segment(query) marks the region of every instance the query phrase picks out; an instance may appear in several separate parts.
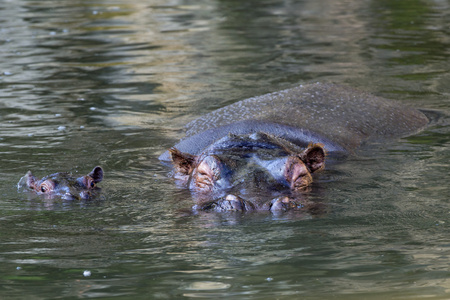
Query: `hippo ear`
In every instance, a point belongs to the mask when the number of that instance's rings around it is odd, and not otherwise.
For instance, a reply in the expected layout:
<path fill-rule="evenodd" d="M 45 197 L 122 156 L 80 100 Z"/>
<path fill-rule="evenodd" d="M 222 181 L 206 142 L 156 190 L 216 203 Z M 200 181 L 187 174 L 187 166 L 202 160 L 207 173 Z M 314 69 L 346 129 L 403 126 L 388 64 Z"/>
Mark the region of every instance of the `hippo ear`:
<path fill-rule="evenodd" d="M 39 180 L 34 176 L 33 175 L 31 171 L 28 171 L 25 176 L 26 178 L 26 182 L 28 187 L 32 189 L 36 189 L 36 184 Z"/>
<path fill-rule="evenodd" d="M 300 159 L 302 160 L 312 173 L 325 167 L 325 160 L 326 152 L 323 145 L 319 143 L 315 144 L 309 144 L 307 148 L 299 155 Z"/>
<path fill-rule="evenodd" d="M 187 175 L 191 174 L 194 168 L 194 165 L 196 161 L 196 156 L 188 153 L 184 153 L 175 148 L 172 148 L 168 150 L 173 164 L 177 172 L 181 173 L 183 175 Z"/>
<path fill-rule="evenodd" d="M 100 166 L 96 166 L 88 175 L 89 176 L 93 179 L 95 183 L 101 182 L 103 178 L 103 170 Z"/>

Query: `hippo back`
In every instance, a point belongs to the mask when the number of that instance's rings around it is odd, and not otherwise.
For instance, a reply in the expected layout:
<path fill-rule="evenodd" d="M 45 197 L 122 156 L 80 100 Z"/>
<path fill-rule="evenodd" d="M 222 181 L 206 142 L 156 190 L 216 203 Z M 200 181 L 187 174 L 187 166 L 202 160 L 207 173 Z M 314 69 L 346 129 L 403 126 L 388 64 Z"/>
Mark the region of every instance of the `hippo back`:
<path fill-rule="evenodd" d="M 422 112 L 395 102 L 347 87 L 331 84 L 315 83 L 301 86 L 247 99 L 222 108 L 205 115 L 191 122 L 187 126 L 186 138 L 174 147 L 181 151 L 193 154 L 198 154 L 210 144 L 229 133 L 238 134 L 246 134 L 260 131 L 284 138 L 302 146 L 310 142 L 323 143 L 328 151 L 339 151 L 352 152 L 364 142 L 376 140 L 406 136 L 419 131 L 428 123 L 428 119 Z M 168 156 L 165 152 L 159 159 L 167 160 Z"/>

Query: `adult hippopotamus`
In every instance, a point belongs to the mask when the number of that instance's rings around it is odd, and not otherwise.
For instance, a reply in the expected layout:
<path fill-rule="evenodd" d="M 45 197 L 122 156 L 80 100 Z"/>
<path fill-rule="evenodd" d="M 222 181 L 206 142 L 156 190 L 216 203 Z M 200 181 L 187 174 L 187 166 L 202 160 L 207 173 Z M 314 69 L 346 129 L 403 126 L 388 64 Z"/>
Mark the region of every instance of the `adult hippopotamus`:
<path fill-rule="evenodd" d="M 304 193 L 312 183 L 311 174 L 324 168 L 326 153 L 340 153 L 351 154 L 364 143 L 409 135 L 417 132 L 426 126 L 429 121 L 422 112 L 395 102 L 347 87 L 331 84 L 316 83 L 304 85 L 244 100 L 222 108 L 205 115 L 188 124 L 186 137 L 172 148 L 161 155 L 160 160 L 169 161 L 174 165 L 174 177 L 182 181 L 193 193 L 198 202 L 196 207 L 202 209 L 247 211 L 252 210 L 285 210 L 301 208 Z"/>
<path fill-rule="evenodd" d="M 103 169 L 97 165 L 89 174 L 79 177 L 75 177 L 68 173 L 62 172 L 51 174 L 40 179 L 34 176 L 31 171 L 28 171 L 26 175 L 19 181 L 19 188 L 23 185 L 25 186 L 38 195 L 44 195 L 46 198 L 51 199 L 58 197 L 67 200 L 88 200 L 94 198 L 100 189 L 97 187 L 97 183 L 101 182 L 103 178 Z"/>

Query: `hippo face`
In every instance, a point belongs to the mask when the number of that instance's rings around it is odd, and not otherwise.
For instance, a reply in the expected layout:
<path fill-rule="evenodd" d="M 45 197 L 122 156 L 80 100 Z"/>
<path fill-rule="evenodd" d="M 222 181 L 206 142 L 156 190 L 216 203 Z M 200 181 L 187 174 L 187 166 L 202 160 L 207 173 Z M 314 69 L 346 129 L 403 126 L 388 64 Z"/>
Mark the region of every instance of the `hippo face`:
<path fill-rule="evenodd" d="M 31 171 L 28 171 L 24 177 L 26 180 L 26 186 L 39 195 L 43 195 L 47 198 L 54 199 L 52 198 L 59 197 L 66 200 L 87 200 L 95 197 L 96 193 L 100 189 L 96 187 L 96 184 L 102 181 L 103 177 L 103 171 L 101 167 L 97 166 L 87 175 L 76 178 L 71 176 L 71 174 L 62 172 L 49 175 L 39 179 L 32 175 Z"/>
<path fill-rule="evenodd" d="M 213 202 L 216 209 L 223 210 L 285 209 L 295 205 L 295 201 L 286 200 L 296 198 L 302 192 L 308 189 L 313 180 L 311 174 L 316 171 L 324 168 L 325 150 L 321 144 L 311 144 L 305 149 L 301 149 L 285 140 L 263 133 L 258 133 L 247 135 L 228 135 L 207 148 L 199 156 L 181 152 L 174 148 L 169 150 L 176 173 L 175 177 L 182 180 L 197 197 L 209 205 Z M 272 198 L 273 195 L 289 194 L 289 198 L 285 196 Z"/>

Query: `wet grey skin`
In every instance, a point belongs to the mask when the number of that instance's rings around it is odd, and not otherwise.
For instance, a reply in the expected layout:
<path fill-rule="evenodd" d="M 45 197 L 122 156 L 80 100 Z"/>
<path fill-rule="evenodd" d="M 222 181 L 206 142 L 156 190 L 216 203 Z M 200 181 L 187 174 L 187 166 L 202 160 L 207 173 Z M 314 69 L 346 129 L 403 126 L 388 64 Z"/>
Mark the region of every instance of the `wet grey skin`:
<path fill-rule="evenodd" d="M 261 132 L 282 138 L 302 147 L 307 146 L 310 142 L 323 144 L 328 152 L 339 152 L 352 153 L 364 143 L 375 141 L 385 141 L 392 138 L 404 137 L 418 132 L 427 126 L 429 121 L 425 114 L 418 110 L 398 102 L 373 95 L 350 87 L 325 83 L 315 83 L 302 85 L 292 88 L 243 100 L 219 109 L 202 116 L 186 125 L 186 136 L 173 147 L 183 152 L 198 155 L 209 146 L 230 133 L 237 135 Z M 163 161 L 170 161 L 169 151 L 165 151 L 159 158 Z"/>
<path fill-rule="evenodd" d="M 217 211 L 286 210 L 300 207 L 307 190 L 312 183 L 311 173 L 323 169 L 325 164 L 325 153 L 341 158 L 354 154 L 363 144 L 378 143 L 386 143 L 391 139 L 396 139 L 417 133 L 428 125 L 429 121 L 425 114 L 418 110 L 390 100 L 348 87 L 332 84 L 313 83 L 243 100 L 209 113 L 187 124 L 186 137 L 158 158 L 173 164 L 175 177 L 191 190 L 198 209 L 212 209 Z M 313 160 L 309 161 L 305 153 L 310 145 L 320 145 L 323 154 L 313 156 Z M 305 180 L 296 185 L 299 175 Z M 286 174 L 289 168 L 293 169 L 292 174 Z"/>
<path fill-rule="evenodd" d="M 38 195 L 42 195 L 48 199 L 60 198 L 66 200 L 89 200 L 95 198 L 100 190 L 97 186 L 97 183 L 101 182 L 103 178 L 103 170 L 101 167 L 97 166 L 87 175 L 79 177 L 74 177 L 69 173 L 62 172 L 51 174 L 40 179 L 34 176 L 30 170 L 24 177 L 26 181 L 26 186 Z"/>
<path fill-rule="evenodd" d="M 303 208 L 305 200 L 303 193 L 307 190 L 312 181 L 311 174 L 324 168 L 325 152 L 321 144 L 310 144 L 305 150 L 287 141 L 262 133 L 256 133 L 248 135 L 234 135 L 230 134 L 210 146 L 200 156 L 192 156 L 172 149 L 171 153 L 176 171 L 175 177 L 186 185 L 193 193 L 197 203 L 195 208 L 201 210 L 226 211 L 256 211 L 260 210 L 273 211 L 283 211 Z"/>

